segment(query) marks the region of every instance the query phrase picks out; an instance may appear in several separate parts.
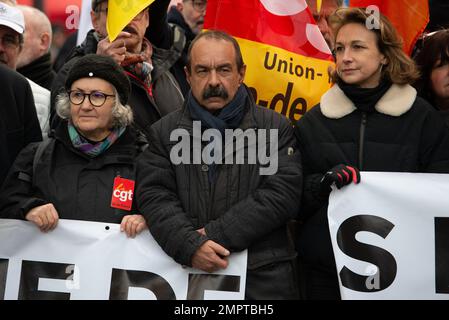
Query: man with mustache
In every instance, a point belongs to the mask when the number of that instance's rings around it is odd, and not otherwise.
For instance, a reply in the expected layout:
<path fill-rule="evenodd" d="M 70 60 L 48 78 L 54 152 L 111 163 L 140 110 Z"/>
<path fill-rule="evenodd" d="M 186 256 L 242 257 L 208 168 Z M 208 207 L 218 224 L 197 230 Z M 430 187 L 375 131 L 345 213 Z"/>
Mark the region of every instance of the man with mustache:
<path fill-rule="evenodd" d="M 55 99 L 63 86 L 68 72 L 77 59 L 89 53 L 94 53 L 111 57 L 124 68 L 132 84 L 132 88 L 128 104 L 133 108 L 134 116 L 134 127 L 147 135 L 152 124 L 163 116 L 179 108 L 182 104 L 184 99 L 177 82 L 169 70 L 174 63 L 179 57 L 179 53 L 169 50 L 156 48 L 149 40 L 145 38 L 145 33 L 151 22 L 150 28 L 156 34 L 163 28 L 168 4 L 158 1 L 141 11 L 124 29 L 114 41 L 110 41 L 106 27 L 108 7 L 108 0 L 92 0 L 91 18 L 94 29 L 88 33 L 84 42 L 74 50 L 67 62 L 58 73 L 52 87 L 52 105 L 54 106 Z M 52 118 L 52 128 L 56 127 L 61 122 L 55 114 Z M 150 19 L 150 15 L 157 19 Z"/>
<path fill-rule="evenodd" d="M 206 31 L 198 35 L 190 45 L 186 73 L 191 89 L 183 108 L 163 118 L 151 127 L 150 145 L 138 165 L 137 175 L 140 182 L 135 192 L 139 211 L 144 215 L 152 234 L 164 251 L 180 264 L 190 266 L 208 272 L 214 272 L 228 267 L 228 256 L 248 248 L 248 258 L 245 299 L 298 299 L 298 293 L 294 268 L 295 253 L 287 233 L 287 222 L 296 215 L 301 197 L 302 175 L 299 153 L 297 149 L 292 126 L 288 119 L 272 110 L 257 106 L 243 82 L 246 70 L 237 41 L 226 33 L 219 31 Z M 276 141 L 257 137 L 245 139 L 241 147 L 234 148 L 231 153 L 232 159 L 224 163 L 221 156 L 217 161 L 209 162 L 203 158 L 209 144 L 198 142 L 195 131 L 199 121 L 202 130 L 213 129 L 223 137 L 226 129 L 231 129 L 236 140 L 251 132 L 277 132 Z M 266 147 L 277 154 L 277 171 L 270 174 L 262 174 L 263 165 L 261 160 L 253 162 L 246 160 L 243 165 L 238 162 L 236 153 L 243 148 L 243 153 L 249 157 L 254 142 L 260 148 Z M 177 144 L 172 137 L 178 132 L 183 132 L 181 143 L 186 140 L 187 159 L 193 159 L 201 153 L 203 161 L 175 163 L 173 153 Z M 218 144 L 225 140 L 214 137 L 211 143 Z M 194 146 L 199 143 L 199 149 Z"/>

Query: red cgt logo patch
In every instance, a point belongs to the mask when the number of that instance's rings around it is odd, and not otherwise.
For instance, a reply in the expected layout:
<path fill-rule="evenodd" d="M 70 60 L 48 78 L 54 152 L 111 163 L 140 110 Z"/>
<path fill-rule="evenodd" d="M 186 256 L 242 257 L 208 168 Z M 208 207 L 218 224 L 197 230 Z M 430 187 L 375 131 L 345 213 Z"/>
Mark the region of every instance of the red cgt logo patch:
<path fill-rule="evenodd" d="M 124 210 L 130 211 L 132 207 L 132 203 L 135 183 L 135 181 L 118 177 L 117 176 L 114 180 L 113 190 L 112 194 L 111 207 Z"/>

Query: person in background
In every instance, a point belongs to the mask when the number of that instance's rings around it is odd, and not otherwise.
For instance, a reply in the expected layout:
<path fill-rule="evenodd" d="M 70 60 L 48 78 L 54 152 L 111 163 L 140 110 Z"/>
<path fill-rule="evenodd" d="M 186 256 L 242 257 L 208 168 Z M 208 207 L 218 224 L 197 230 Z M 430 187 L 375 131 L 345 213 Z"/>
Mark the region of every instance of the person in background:
<path fill-rule="evenodd" d="M 7 5 L 0 0 L 0 39 L 2 39 L 0 47 L 0 64 L 4 64 L 11 69 L 15 71 L 18 63 L 20 54 L 22 51 L 24 43 L 24 37 L 25 23 L 23 14 L 17 7 Z M 36 110 L 42 132 L 46 135 L 49 129 L 50 91 L 39 85 L 27 78 L 32 90 Z"/>
<path fill-rule="evenodd" d="M 429 8 L 430 20 L 428 25 L 426 28 L 426 32 L 431 32 L 443 29 L 444 28 L 449 28 L 449 2 L 446 0 L 429 0 Z"/>
<path fill-rule="evenodd" d="M 53 66 L 53 70 L 55 71 L 56 75 L 59 71 L 67 61 L 67 60 L 74 49 L 76 48 L 77 44 L 76 45 L 78 34 L 78 30 L 76 30 L 66 37 L 64 42 L 62 46 L 57 53 L 56 57 L 54 57 Z"/>
<path fill-rule="evenodd" d="M 443 117 L 447 125 L 449 125 L 449 29 L 443 29 L 426 35 L 423 39 L 421 49 L 415 58 L 415 60 L 419 68 L 421 75 L 414 85 L 418 92 L 418 94 L 432 104 L 440 113 Z"/>
<path fill-rule="evenodd" d="M 115 63 L 111 58 L 92 54 L 78 59 L 69 73 L 65 85 L 65 91 L 58 96 L 57 111 L 64 121 L 46 142 L 30 144 L 19 154 L 0 193 L 0 217 L 26 220 L 31 221 L 44 232 L 50 231 L 56 227 L 59 219 L 69 219 L 115 223 L 121 223 L 121 228 L 128 236 L 133 237 L 146 228 L 145 220 L 136 211 L 133 199 L 134 187 L 136 180 L 135 161 L 146 145 L 145 139 L 141 139 L 131 126 L 133 116 L 131 108 L 127 104 L 131 86 L 122 68 Z"/>
<path fill-rule="evenodd" d="M 402 51 L 402 43 L 395 29 L 385 16 L 381 15 L 379 19 L 369 15 L 361 8 L 340 8 L 329 18 L 335 38 L 334 49 L 336 57 L 336 69 L 333 74 L 334 86 L 321 97 L 320 103 L 309 111 L 297 122 L 296 131 L 303 161 L 304 177 L 304 186 L 302 204 L 298 218 L 302 223 L 298 233 L 296 244 L 301 267 L 300 284 L 305 285 L 305 299 L 340 299 L 339 284 L 327 219 L 327 209 L 332 185 L 341 188 L 349 184 L 363 181 L 359 171 L 416 172 L 449 173 L 449 132 L 438 113 L 424 100 L 417 96 L 417 92 L 411 85 L 419 76 L 415 63 Z M 373 18 L 380 28 L 368 29 L 365 22 Z"/>
<path fill-rule="evenodd" d="M 318 0 L 306 0 L 308 6 L 311 11 L 314 18 L 323 36 L 331 51 L 333 50 L 333 36 L 332 31 L 329 25 L 329 18 L 332 13 L 338 8 L 343 6 L 343 0 L 321 0 L 321 8 L 318 8 Z"/>
<path fill-rule="evenodd" d="M 39 85 L 49 90 L 51 89 L 51 85 L 56 74 L 52 69 L 50 50 L 52 39 L 52 33 L 51 24 L 47 16 L 41 11 L 35 8 L 28 6 L 18 6 L 24 15 L 25 21 L 24 44 L 17 63 L 17 71 Z"/>
<path fill-rule="evenodd" d="M 52 86 L 52 105 L 54 105 L 56 96 L 63 87 L 68 71 L 79 58 L 90 53 L 111 57 L 123 67 L 131 82 L 132 87 L 129 104 L 132 108 L 135 116 L 134 126 L 147 135 L 151 125 L 165 115 L 181 107 L 184 99 L 175 79 L 169 70 L 176 60 L 171 51 L 156 48 L 144 36 L 150 22 L 150 15 L 149 10 L 158 9 L 152 5 L 148 8 L 144 8 L 124 29 L 112 43 L 107 34 L 106 26 L 108 7 L 108 0 L 93 0 L 91 15 L 92 23 L 94 28 L 87 35 L 84 42 L 75 49 L 64 66 L 58 73 Z M 51 127 L 56 128 L 60 120 L 52 109 Z M 152 24 L 159 24 L 164 22 L 151 20 Z"/>
<path fill-rule="evenodd" d="M 190 87 L 186 79 L 184 68 L 187 62 L 187 52 L 191 42 L 199 32 L 203 29 L 204 19 L 207 4 L 207 0 L 184 0 L 177 3 L 177 5 L 171 7 L 168 13 L 168 22 L 181 29 L 185 36 L 186 42 L 182 55 L 176 63 L 172 71 L 179 83 L 185 97 L 186 96 Z"/>

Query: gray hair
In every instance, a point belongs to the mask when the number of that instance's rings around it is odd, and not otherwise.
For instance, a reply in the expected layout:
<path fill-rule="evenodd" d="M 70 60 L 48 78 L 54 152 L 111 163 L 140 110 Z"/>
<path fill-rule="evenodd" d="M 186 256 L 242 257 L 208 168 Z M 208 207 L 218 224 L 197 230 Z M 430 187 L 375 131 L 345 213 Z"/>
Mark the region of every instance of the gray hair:
<path fill-rule="evenodd" d="M 218 40 L 222 40 L 228 42 L 232 44 L 234 48 L 236 57 L 236 65 L 239 72 L 244 67 L 244 63 L 241 51 L 239 44 L 235 38 L 227 33 L 223 31 L 217 30 L 208 30 L 198 34 L 192 41 L 188 49 L 186 67 L 189 73 L 191 72 L 191 53 L 192 49 L 196 43 L 198 41 L 202 38 Z"/>
<path fill-rule="evenodd" d="M 118 92 L 114 87 L 115 103 L 112 109 L 112 128 L 125 127 L 131 125 L 133 121 L 133 113 L 131 107 L 128 105 L 123 105 L 118 98 Z M 57 96 L 55 104 L 56 108 L 56 113 L 63 119 L 71 119 L 71 104 L 68 93 L 64 91 Z"/>

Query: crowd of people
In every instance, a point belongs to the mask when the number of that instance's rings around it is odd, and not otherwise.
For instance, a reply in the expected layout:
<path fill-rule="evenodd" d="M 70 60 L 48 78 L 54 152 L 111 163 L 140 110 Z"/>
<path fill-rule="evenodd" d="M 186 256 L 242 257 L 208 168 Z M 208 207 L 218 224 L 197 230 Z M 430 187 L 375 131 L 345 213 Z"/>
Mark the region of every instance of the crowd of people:
<path fill-rule="evenodd" d="M 449 173 L 449 30 L 442 25 L 423 34 L 412 57 L 403 52 L 401 39 L 388 19 L 381 14 L 377 21 L 378 28 L 368 29 L 365 22 L 371 17 L 362 8 L 345 8 L 341 0 L 323 0 L 319 9 L 315 0 L 307 1 L 322 34 L 335 57 L 335 69 L 331 73 L 333 85 L 321 98 L 320 102 L 295 123 L 270 109 L 257 106 L 245 82 L 246 67 L 238 42 L 225 32 L 212 30 L 201 32 L 207 7 L 207 0 L 183 0 L 169 8 L 170 0 L 158 0 L 140 12 L 113 41 L 109 39 L 106 26 L 108 0 L 92 0 L 92 28 L 81 45 L 72 49 L 56 73 L 52 67 L 50 49 L 52 30 L 46 15 L 35 8 L 17 5 L 11 0 L 0 0 L 0 164 L 0 217 L 31 221 L 45 233 L 57 227 L 59 218 L 122 224 L 120 229 L 130 237 L 149 231 L 165 252 L 180 264 L 211 272 L 227 268 L 229 254 L 248 249 L 245 299 L 339 299 L 340 295 L 327 218 L 331 186 L 342 188 L 351 183 L 363 183 L 362 171 Z M 250 132 L 276 132 L 276 141 L 265 141 L 263 135 L 254 133 L 255 144 L 276 152 L 276 171 L 268 175 L 260 174 L 266 163 L 227 161 L 224 137 L 230 129 L 237 138 Z M 131 203 L 116 205 L 112 201 L 117 184 L 129 183 Z M 241 147 L 246 161 L 253 150 L 249 139 Z M 181 149 L 173 140 L 173 132 L 182 132 L 180 140 L 189 142 Z M 182 163 L 175 162 L 173 154 L 188 150 Z M 195 127 L 199 122 L 201 136 L 214 131 L 208 140 L 196 135 Z"/>

